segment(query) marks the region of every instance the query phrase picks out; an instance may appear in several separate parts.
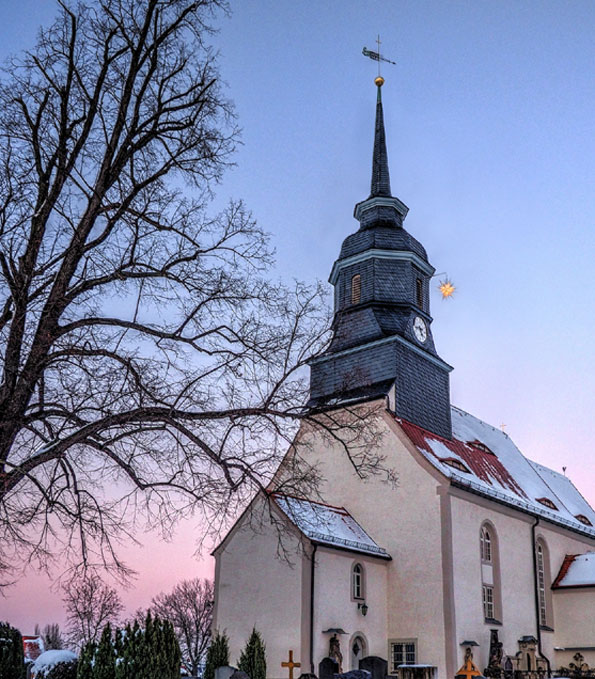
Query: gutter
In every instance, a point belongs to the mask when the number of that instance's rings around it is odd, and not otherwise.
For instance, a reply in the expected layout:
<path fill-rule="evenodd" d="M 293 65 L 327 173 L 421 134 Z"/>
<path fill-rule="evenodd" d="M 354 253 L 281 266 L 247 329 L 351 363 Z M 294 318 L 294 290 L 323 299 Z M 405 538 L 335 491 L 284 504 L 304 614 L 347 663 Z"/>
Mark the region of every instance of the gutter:
<path fill-rule="evenodd" d="M 547 667 L 547 676 L 551 678 L 551 667 L 549 659 L 543 654 L 541 644 L 541 632 L 540 609 L 538 579 L 537 569 L 536 528 L 540 521 L 540 517 L 536 516 L 531 530 L 532 538 L 533 569 L 534 583 L 534 595 L 535 603 L 537 650 L 540 657 L 546 661 Z"/>
<path fill-rule="evenodd" d="M 312 675 L 315 675 L 314 666 L 314 603 L 315 569 L 315 558 L 318 545 L 313 542 L 313 550 L 311 556 L 311 579 L 310 602 L 310 670 Z"/>

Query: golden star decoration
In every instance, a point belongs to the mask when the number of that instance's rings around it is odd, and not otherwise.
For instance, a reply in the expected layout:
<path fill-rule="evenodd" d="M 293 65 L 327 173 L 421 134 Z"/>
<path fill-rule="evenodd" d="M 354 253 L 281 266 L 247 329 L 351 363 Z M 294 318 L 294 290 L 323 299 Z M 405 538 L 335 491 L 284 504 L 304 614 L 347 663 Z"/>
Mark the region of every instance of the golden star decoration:
<path fill-rule="evenodd" d="M 439 282 L 438 289 L 441 294 L 443 299 L 447 299 L 453 296 L 456 289 L 454 285 L 450 279 L 447 278 Z"/>

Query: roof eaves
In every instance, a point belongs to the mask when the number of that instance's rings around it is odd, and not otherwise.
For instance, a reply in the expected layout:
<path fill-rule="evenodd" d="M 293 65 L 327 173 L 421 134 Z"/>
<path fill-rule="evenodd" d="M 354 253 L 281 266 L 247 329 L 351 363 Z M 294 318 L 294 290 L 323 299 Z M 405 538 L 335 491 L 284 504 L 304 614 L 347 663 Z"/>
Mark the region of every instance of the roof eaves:
<path fill-rule="evenodd" d="M 481 485 L 469 480 L 458 476 L 453 470 L 449 477 L 452 485 L 482 496 L 489 498 L 498 503 L 513 507 L 524 513 L 537 517 L 542 518 L 549 522 L 563 527 L 573 532 L 595 539 L 595 528 L 579 525 L 578 520 L 576 523 L 562 517 L 555 515 L 545 509 L 541 509 L 520 499 L 516 500 L 508 495 L 493 488 L 489 491 Z"/>

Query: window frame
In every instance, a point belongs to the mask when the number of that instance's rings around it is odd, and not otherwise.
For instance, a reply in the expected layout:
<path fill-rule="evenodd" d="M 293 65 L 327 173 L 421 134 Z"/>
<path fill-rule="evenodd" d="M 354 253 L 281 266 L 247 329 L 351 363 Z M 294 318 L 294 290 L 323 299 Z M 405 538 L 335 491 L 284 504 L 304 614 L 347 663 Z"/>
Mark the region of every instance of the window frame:
<path fill-rule="evenodd" d="M 548 631 L 553 631 L 553 605 L 551 589 L 551 573 L 549 557 L 549 550 L 546 540 L 541 536 L 537 536 L 535 543 L 535 552 L 536 582 L 539 611 L 539 618 L 538 622 L 541 629 Z"/>
<path fill-rule="evenodd" d="M 417 652 L 418 642 L 417 638 L 408 638 L 404 639 L 388 639 L 388 653 L 390 674 L 393 675 L 397 674 L 397 669 L 399 665 L 413 665 L 417 664 Z M 393 649 L 396 645 L 402 647 L 401 651 L 404 662 L 396 664 Z M 411 662 L 407 662 L 407 646 L 413 646 L 413 659 Z"/>
<path fill-rule="evenodd" d="M 361 602 L 365 600 L 365 569 L 360 560 L 352 564 L 351 571 L 351 597 L 352 601 Z M 356 583 L 356 577 L 358 581 L 359 593 L 357 592 Z"/>
<path fill-rule="evenodd" d="M 493 559 L 492 538 L 489 527 L 487 525 L 483 524 L 480 531 L 480 555 L 482 564 L 493 564 Z"/>
<path fill-rule="evenodd" d="M 480 564 L 481 592 L 481 604 L 485 624 L 502 624 L 502 613 L 501 582 L 498 536 L 495 526 L 487 520 L 481 523 L 480 532 Z"/>

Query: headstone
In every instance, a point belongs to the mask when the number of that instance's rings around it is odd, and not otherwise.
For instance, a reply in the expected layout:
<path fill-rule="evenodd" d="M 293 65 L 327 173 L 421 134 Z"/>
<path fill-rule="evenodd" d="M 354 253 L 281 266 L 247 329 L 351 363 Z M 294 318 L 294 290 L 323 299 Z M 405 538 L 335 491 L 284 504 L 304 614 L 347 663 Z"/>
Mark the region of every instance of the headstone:
<path fill-rule="evenodd" d="M 230 675 L 229 679 L 251 679 L 249 675 L 247 673 L 240 670 L 236 670 Z"/>
<path fill-rule="evenodd" d="M 368 656 L 359 660 L 359 669 L 369 671 L 372 679 L 385 679 L 388 673 L 388 665 L 387 661 L 380 657 L 376 656 Z"/>
<path fill-rule="evenodd" d="M 215 669 L 215 679 L 228 679 L 237 671 L 236 668 L 229 666 L 222 666 Z"/>
<path fill-rule="evenodd" d="M 338 672 L 339 668 L 338 663 L 333 660 L 333 659 L 326 657 L 319 664 L 319 679 L 333 679 L 334 675 Z"/>
<path fill-rule="evenodd" d="M 342 673 L 338 673 L 334 675 L 334 679 L 371 679 L 371 673 L 366 670 L 359 669 L 357 670 L 353 670 L 346 672 Z"/>

